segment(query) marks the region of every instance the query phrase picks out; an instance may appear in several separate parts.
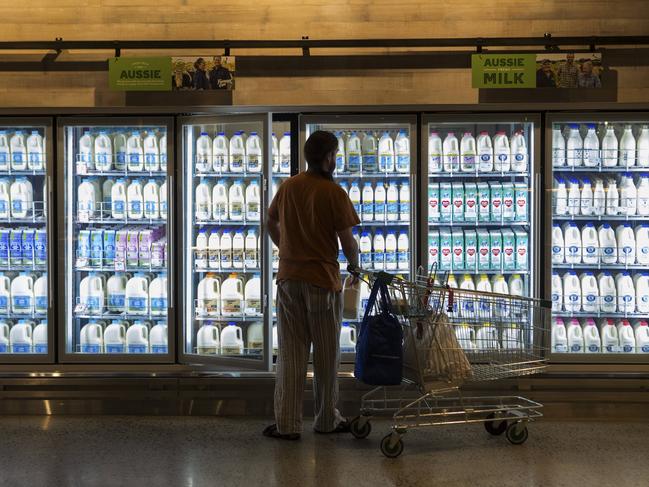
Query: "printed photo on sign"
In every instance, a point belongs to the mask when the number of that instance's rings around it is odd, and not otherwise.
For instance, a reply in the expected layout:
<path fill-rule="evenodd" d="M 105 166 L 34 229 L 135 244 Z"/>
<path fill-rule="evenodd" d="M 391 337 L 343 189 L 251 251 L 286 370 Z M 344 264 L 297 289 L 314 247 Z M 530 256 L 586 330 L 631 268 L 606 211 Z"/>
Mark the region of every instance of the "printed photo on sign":
<path fill-rule="evenodd" d="M 536 88 L 602 88 L 601 76 L 603 69 L 601 53 L 572 53 L 550 54 L 537 54 L 536 63 Z"/>
<path fill-rule="evenodd" d="M 234 56 L 204 56 L 200 57 L 172 57 L 172 90 L 177 91 L 220 90 L 230 90 L 234 89 L 234 75 L 236 64 Z"/>

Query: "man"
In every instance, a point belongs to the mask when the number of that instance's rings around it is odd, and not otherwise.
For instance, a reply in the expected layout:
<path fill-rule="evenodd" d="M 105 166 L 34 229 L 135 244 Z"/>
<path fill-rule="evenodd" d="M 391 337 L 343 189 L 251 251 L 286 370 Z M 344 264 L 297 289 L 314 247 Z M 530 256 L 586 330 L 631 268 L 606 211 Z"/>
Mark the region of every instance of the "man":
<path fill-rule="evenodd" d="M 210 85 L 212 89 L 227 89 L 231 87 L 232 81 L 232 77 L 230 71 L 221 64 L 221 60 L 220 56 L 215 56 L 213 59 L 214 63 L 214 67 L 209 73 L 209 77 Z"/>
<path fill-rule="evenodd" d="M 578 82 L 579 68 L 574 64 L 575 55 L 571 53 L 572 54 L 567 54 L 565 63 L 559 66 L 557 73 L 558 81 L 558 88 L 578 88 Z"/>
<path fill-rule="evenodd" d="M 551 65 L 550 61 L 546 59 L 542 61 L 541 68 L 537 72 L 536 82 L 537 88 L 544 87 L 556 88 L 556 84 L 553 71 L 552 73 Z"/>
<path fill-rule="evenodd" d="M 208 90 L 210 87 L 208 78 L 206 70 L 206 63 L 203 58 L 199 58 L 194 62 L 194 67 L 193 86 L 195 90 Z"/>
<path fill-rule="evenodd" d="M 290 178 L 281 185 L 268 211 L 267 227 L 272 240 L 279 247 L 280 263 L 277 277 L 278 353 L 275 393 L 275 423 L 262 432 L 267 437 L 289 440 L 299 440 L 302 429 L 302 401 L 310 348 L 313 343 L 314 390 L 315 412 L 314 430 L 318 433 L 349 432 L 349 425 L 336 408 L 338 393 L 339 336 L 342 317 L 341 280 L 338 260 L 338 238 L 350 266 L 358 267 L 358 246 L 352 234 L 352 227 L 361 223 L 347 194 L 333 179 L 338 140 L 331 132 L 315 131 L 304 145 L 304 154 L 308 164 L 307 171 Z"/>
<path fill-rule="evenodd" d="M 598 76 L 593 73 L 593 65 L 591 61 L 587 61 L 582 64 L 582 71 L 579 75 L 578 84 L 579 88 L 601 88 L 601 82 Z"/>

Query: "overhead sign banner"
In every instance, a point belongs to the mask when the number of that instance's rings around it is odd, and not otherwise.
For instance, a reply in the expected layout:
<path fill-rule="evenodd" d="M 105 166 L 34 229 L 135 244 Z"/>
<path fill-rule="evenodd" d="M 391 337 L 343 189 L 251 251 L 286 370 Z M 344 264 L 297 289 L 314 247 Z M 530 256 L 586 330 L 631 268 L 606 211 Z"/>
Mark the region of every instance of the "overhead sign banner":
<path fill-rule="evenodd" d="M 536 88 L 536 54 L 474 54 L 472 57 L 472 88 Z"/>
<path fill-rule="evenodd" d="M 109 60 L 109 85 L 111 89 L 125 91 L 170 91 L 172 83 L 171 57 L 118 57 Z"/>

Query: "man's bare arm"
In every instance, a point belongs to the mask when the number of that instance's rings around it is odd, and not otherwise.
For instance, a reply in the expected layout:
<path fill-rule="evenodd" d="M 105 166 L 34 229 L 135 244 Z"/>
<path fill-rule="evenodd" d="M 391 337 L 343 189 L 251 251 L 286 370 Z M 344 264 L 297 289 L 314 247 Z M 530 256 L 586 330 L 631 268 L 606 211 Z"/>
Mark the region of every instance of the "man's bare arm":
<path fill-rule="evenodd" d="M 352 227 L 344 230 L 337 233 L 340 241 L 343 252 L 349 264 L 354 267 L 358 267 L 358 255 L 359 253 L 358 244 L 352 233 Z"/>
<path fill-rule="evenodd" d="M 278 247 L 280 246 L 280 224 L 279 220 L 276 220 L 270 217 L 270 214 L 267 219 L 267 226 L 270 237 L 274 244 Z"/>

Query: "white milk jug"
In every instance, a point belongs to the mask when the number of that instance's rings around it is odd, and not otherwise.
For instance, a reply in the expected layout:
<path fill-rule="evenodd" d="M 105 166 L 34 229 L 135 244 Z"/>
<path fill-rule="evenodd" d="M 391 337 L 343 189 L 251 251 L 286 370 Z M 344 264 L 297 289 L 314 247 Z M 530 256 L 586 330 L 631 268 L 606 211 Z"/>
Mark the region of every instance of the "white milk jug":
<path fill-rule="evenodd" d="M 91 170 L 95 168 L 94 143 L 94 139 L 89 131 L 85 131 L 79 139 L 79 151 L 77 165 L 87 170 Z"/>
<path fill-rule="evenodd" d="M 91 321 L 80 330 L 80 349 L 81 353 L 98 354 L 103 352 L 103 330 L 101 325 L 97 322 Z"/>
<path fill-rule="evenodd" d="M 378 168 L 380 172 L 387 172 L 392 173 L 395 169 L 395 154 L 394 141 L 388 132 L 384 132 L 379 141 L 378 156 Z M 439 156 L 438 165 L 441 165 L 441 139 L 439 142 Z M 430 163 L 430 140 L 429 138 L 429 165 Z M 338 164 L 338 157 L 337 162 Z"/>
<path fill-rule="evenodd" d="M 137 321 L 128 328 L 126 335 L 126 340 L 127 352 L 133 354 L 143 354 L 149 352 L 149 330 L 147 326 L 141 322 Z"/>
<path fill-rule="evenodd" d="M 636 141 L 633 135 L 631 125 L 626 125 L 619 144 L 619 158 L 618 165 L 624 167 L 630 167 L 635 166 L 636 160 Z"/>
<path fill-rule="evenodd" d="M 371 182 L 365 182 L 362 192 L 362 212 L 360 216 L 362 221 L 372 221 L 374 218 L 374 193 Z"/>
<path fill-rule="evenodd" d="M 404 130 L 400 130 L 395 140 L 395 157 L 396 171 L 403 174 L 410 172 L 410 142 L 408 136 Z"/>
<path fill-rule="evenodd" d="M 10 180 L 6 178 L 2 178 L 0 181 L 0 218 L 9 218 L 11 210 L 10 183 Z"/>
<path fill-rule="evenodd" d="M 511 152 L 511 170 L 514 172 L 526 172 L 528 168 L 528 152 L 526 142 L 526 140 L 522 131 L 518 129 L 511 138 L 510 148 Z"/>
<path fill-rule="evenodd" d="M 80 303 L 88 314 L 100 314 L 103 312 L 105 301 L 104 283 L 101 276 L 93 273 L 82 279 L 80 283 L 80 288 L 79 295 Z"/>
<path fill-rule="evenodd" d="M 636 306 L 635 302 L 636 294 L 634 284 L 629 272 L 625 271 L 617 274 L 615 281 L 616 281 L 616 285 L 618 301 L 618 312 L 625 313 L 634 313 Z"/>
<path fill-rule="evenodd" d="M 374 220 L 378 222 L 386 221 L 386 189 L 383 183 L 379 181 L 376 186 L 374 193 L 374 206 L 373 210 L 374 214 Z"/>
<path fill-rule="evenodd" d="M 620 207 L 620 203 L 619 192 L 617 186 L 617 182 L 614 180 L 609 180 L 606 190 L 606 215 L 615 216 L 621 211 Z"/>
<path fill-rule="evenodd" d="M 243 269 L 244 265 L 245 255 L 245 237 L 243 231 L 240 229 L 234 232 L 232 239 L 232 267 L 236 269 Z"/>
<path fill-rule="evenodd" d="M 39 324 L 34 327 L 32 335 L 33 347 L 33 352 L 39 354 L 43 354 L 47 353 L 48 349 L 48 341 L 47 324 L 47 320 L 42 320 Z"/>
<path fill-rule="evenodd" d="M 599 331 L 594 320 L 590 318 L 587 319 L 583 329 L 585 352 L 590 353 L 597 353 L 601 352 L 601 341 Z"/>
<path fill-rule="evenodd" d="M 45 155 L 43 138 L 37 130 L 33 130 L 27 139 L 26 144 L 28 169 L 38 171 L 44 169 Z"/>
<path fill-rule="evenodd" d="M 11 156 L 9 142 L 7 136 L 7 132 L 4 130 L 0 130 L 0 171 L 7 171 L 10 166 L 10 162 Z"/>
<path fill-rule="evenodd" d="M 11 311 L 11 281 L 9 277 L 3 273 L 0 273 L 0 313 L 5 314 L 9 314 Z"/>
<path fill-rule="evenodd" d="M 166 180 L 159 186 L 159 197 L 160 219 L 166 219 L 168 214 L 167 195 L 167 185 Z"/>
<path fill-rule="evenodd" d="M 241 328 L 233 324 L 229 324 L 221 331 L 221 346 L 222 354 L 227 355 L 239 355 L 243 354 L 243 336 Z"/>
<path fill-rule="evenodd" d="M 272 154 L 272 167 L 271 169 L 273 174 L 279 173 L 279 143 L 275 132 L 272 132 L 271 136 Z M 249 335 L 249 329 L 248 332 Z"/>
<path fill-rule="evenodd" d="M 346 166 L 345 145 L 344 134 L 340 132 L 336 132 L 335 135 L 337 138 L 338 144 L 336 152 L 336 161 L 335 172 L 338 174 L 345 172 Z M 290 156 L 290 149 L 289 154 Z"/>
<path fill-rule="evenodd" d="M 127 314 L 142 315 L 148 314 L 149 310 L 149 283 L 147 278 L 142 274 L 137 274 L 128 280 L 125 291 L 126 307 Z"/>
<path fill-rule="evenodd" d="M 556 178 L 555 181 L 553 194 L 554 204 L 554 211 L 556 215 L 562 216 L 568 214 L 568 193 L 565 181 L 563 178 Z"/>
<path fill-rule="evenodd" d="M 584 349 L 584 341 L 582 328 L 578 320 L 574 318 L 572 318 L 569 323 L 567 331 L 568 345 L 568 349 L 570 353 L 583 353 Z"/>
<path fill-rule="evenodd" d="M 476 341 L 475 330 L 470 326 L 466 323 L 462 323 L 462 324 L 454 326 L 456 336 L 461 347 L 465 350 L 470 351 L 474 351 L 476 348 Z"/>
<path fill-rule="evenodd" d="M 159 189 L 158 185 L 154 179 L 149 179 L 143 190 L 144 212 L 144 217 L 147 219 L 160 219 L 160 206 Z"/>
<path fill-rule="evenodd" d="M 581 231 L 582 253 L 582 262 L 585 264 L 597 264 L 599 261 L 600 255 L 598 234 L 593 223 L 589 222 L 583 226 Z"/>
<path fill-rule="evenodd" d="M 12 280 L 11 285 L 11 295 L 12 309 L 13 313 L 20 314 L 32 313 L 34 310 L 34 280 L 31 274 L 25 273 L 21 273 Z"/>
<path fill-rule="evenodd" d="M 236 316 L 242 314 L 244 302 L 244 288 L 242 280 L 235 274 L 231 274 L 223 283 L 221 287 L 221 313 L 225 316 Z"/>
<path fill-rule="evenodd" d="M 643 125 L 639 136 L 637 140 L 637 166 L 644 167 L 649 167 L 649 128 L 647 125 Z"/>
<path fill-rule="evenodd" d="M 636 353 L 649 353 L 649 324 L 645 321 L 640 321 L 634 328 L 636 343 Z"/>
<path fill-rule="evenodd" d="M 242 132 L 236 132 L 230 140 L 229 153 L 230 160 L 229 162 L 230 172 L 243 173 L 245 166 L 245 144 L 242 136 Z"/>
<path fill-rule="evenodd" d="M 226 181 L 223 179 L 219 179 L 212 189 L 212 197 L 211 201 L 212 207 L 212 218 L 217 221 L 224 221 L 228 219 L 228 189 Z"/>
<path fill-rule="evenodd" d="M 127 189 L 127 214 L 129 219 L 133 219 L 135 220 L 142 219 L 144 215 L 144 204 L 142 184 L 140 180 L 134 180 L 129 185 Z"/>
<path fill-rule="evenodd" d="M 636 353 L 636 343 L 634 331 L 628 320 L 621 320 L 618 326 L 618 330 L 619 350 L 622 353 Z"/>
<path fill-rule="evenodd" d="M 11 216 L 14 218 L 26 218 L 27 216 L 32 214 L 33 206 L 33 188 L 31 182 L 25 177 L 19 177 L 12 183 L 10 188 L 11 208 Z"/>
<path fill-rule="evenodd" d="M 220 267 L 223 269 L 228 269 L 233 267 L 233 255 L 232 238 L 232 234 L 228 231 L 226 231 L 221 234 L 219 245 L 220 263 Z"/>
<path fill-rule="evenodd" d="M 581 233 L 575 222 L 567 222 L 563 227 L 565 250 L 565 262 L 571 264 L 577 264 L 581 263 L 582 257 L 582 246 Z"/>
<path fill-rule="evenodd" d="M 352 181 L 350 189 L 348 194 L 354 208 L 359 217 L 362 217 L 361 213 L 361 191 L 357 180 Z M 395 182 L 394 188 L 396 191 L 396 196 L 395 198 L 396 202 L 394 210 L 394 220 L 398 219 L 398 189 L 396 189 L 396 184 Z M 391 217 L 390 210 L 390 197 L 391 195 L 389 186 L 388 191 L 388 221 Z"/>
<path fill-rule="evenodd" d="M 104 331 L 104 348 L 106 353 L 116 353 L 120 354 L 126 352 L 126 328 L 123 321 L 114 321 L 106 327 Z"/>
<path fill-rule="evenodd" d="M 208 274 L 198 283 L 197 294 L 197 306 L 196 304 L 197 314 L 203 316 L 216 316 L 219 314 L 220 306 L 220 281 L 212 274 Z"/>
<path fill-rule="evenodd" d="M 505 327 L 502 332 L 502 349 L 519 349 L 523 348 L 523 345 L 521 331 L 517 324 L 511 323 L 510 325 Z"/>
<path fill-rule="evenodd" d="M 260 190 L 258 182 L 254 180 L 249 183 L 246 189 L 245 204 L 246 220 L 251 221 L 260 221 Z"/>
<path fill-rule="evenodd" d="M 217 173 L 227 172 L 229 165 L 229 142 L 224 132 L 219 132 L 213 141 L 212 152 L 212 169 Z"/>
<path fill-rule="evenodd" d="M 577 275 L 574 271 L 570 270 L 563 275 L 563 280 L 562 284 L 564 297 L 563 302 L 565 311 L 570 312 L 581 312 L 581 288 L 580 281 Z"/>
<path fill-rule="evenodd" d="M 575 178 L 569 178 L 568 195 L 568 200 L 567 198 L 568 206 L 567 211 L 569 215 L 578 215 L 581 210 L 581 192 L 579 180 Z"/>
<path fill-rule="evenodd" d="M 341 329 L 339 344 L 341 353 L 354 353 L 356 346 L 356 329 L 348 323 L 343 323 Z"/>
<path fill-rule="evenodd" d="M 137 131 L 133 131 L 127 140 L 126 147 L 126 151 L 127 167 L 129 171 L 142 171 L 144 168 L 144 155 L 140 133 Z"/>
<path fill-rule="evenodd" d="M 551 282 L 552 311 L 561 311 L 563 308 L 563 289 L 562 280 L 559 274 L 553 271 Z"/>
<path fill-rule="evenodd" d="M 211 236 L 205 228 L 201 228 L 198 233 L 196 240 L 196 246 L 194 250 L 195 260 L 194 260 L 196 268 L 203 269 L 208 268 L 208 240 Z M 213 234 L 218 235 L 216 231 L 214 231 Z"/>
<path fill-rule="evenodd" d="M 35 280 L 34 285 L 34 304 L 35 312 L 39 314 L 43 314 L 47 313 L 48 307 L 48 291 L 47 274 L 43 274 Z"/>
<path fill-rule="evenodd" d="M 478 172 L 492 172 L 494 169 L 494 154 L 492 140 L 487 131 L 482 131 L 479 135 L 477 141 L 478 165 Z"/>
<path fill-rule="evenodd" d="M 552 351 L 555 353 L 564 353 L 568 351 L 568 345 L 567 334 L 564 322 L 561 318 L 555 318 L 552 328 Z"/>
<path fill-rule="evenodd" d="M 600 298 L 597 280 L 591 271 L 586 271 L 581 276 L 580 281 L 582 296 L 581 295 L 582 309 L 584 312 L 597 313 L 600 307 L 599 298 Z"/>
<path fill-rule="evenodd" d="M 476 155 L 477 157 L 476 141 L 471 132 L 465 132 L 460 143 L 460 170 L 463 172 L 475 172 L 476 168 Z"/>
<path fill-rule="evenodd" d="M 150 352 L 158 354 L 164 354 L 168 353 L 168 329 L 166 324 L 160 323 L 151 328 L 149 335 Z"/>
<path fill-rule="evenodd" d="M 625 223 L 618 226 L 615 231 L 617 244 L 618 259 L 618 263 L 623 264 L 634 264 L 636 260 L 636 249 L 635 234 L 630 223 Z"/>
<path fill-rule="evenodd" d="M 201 132 L 199 136 L 196 140 L 196 152 L 195 169 L 197 173 L 205 173 L 211 171 L 213 166 L 212 141 L 207 132 Z"/>
<path fill-rule="evenodd" d="M 615 233 L 610 224 L 604 223 L 598 228 L 598 236 L 600 256 L 601 262 L 605 264 L 613 264 L 617 262 L 618 256 L 617 240 L 616 239 Z"/>
<path fill-rule="evenodd" d="M 256 274 L 254 277 L 248 280 L 245 286 L 245 314 L 253 316 L 262 316 L 261 282 L 260 275 Z"/>
<path fill-rule="evenodd" d="M 649 225 L 645 224 L 638 224 L 635 229 L 636 256 L 636 260 L 638 264 L 649 265 Z"/>
<path fill-rule="evenodd" d="M 151 313 L 151 315 L 158 316 L 166 315 L 168 306 L 167 289 L 167 277 L 165 273 L 162 273 L 154 278 L 149 285 L 148 292 L 149 290 L 149 306 Z"/>
<path fill-rule="evenodd" d="M 583 142 L 583 164 L 587 167 L 599 167 L 600 163 L 599 150 L 599 139 L 596 133 L 596 124 L 588 124 L 588 130 Z"/>
<path fill-rule="evenodd" d="M 255 230 L 249 230 L 246 235 L 245 241 L 244 256 L 244 267 L 248 269 L 252 269 L 258 267 L 258 261 L 259 251 L 258 244 L 259 240 Z"/>
<path fill-rule="evenodd" d="M 592 186 L 589 179 L 585 178 L 581 180 L 582 184 L 582 188 L 580 194 L 580 211 L 582 215 L 588 216 L 593 214 L 593 193 Z"/>
<path fill-rule="evenodd" d="M 636 190 L 637 202 L 637 207 L 636 214 L 640 216 L 645 216 L 649 215 L 649 174 L 643 172 L 640 176 Z"/>
<path fill-rule="evenodd" d="M 552 133 L 552 161 L 553 167 L 561 167 L 566 165 L 566 144 L 565 139 L 562 132 L 560 128 L 553 128 Z"/>
<path fill-rule="evenodd" d="M 126 169 L 126 138 L 125 133 L 119 132 L 114 135 L 113 142 L 113 148 L 115 156 L 115 169 L 120 171 Z"/>
<path fill-rule="evenodd" d="M 362 166 L 363 172 L 370 173 L 376 173 L 378 170 L 378 148 L 376 139 L 372 133 L 364 133 L 362 141 Z"/>
<path fill-rule="evenodd" d="M 263 332 L 264 332 L 262 323 L 253 323 L 248 326 L 247 331 L 247 344 L 248 352 L 254 354 L 259 354 L 262 352 L 264 339 Z"/>
<path fill-rule="evenodd" d="M 20 353 L 32 353 L 33 339 L 31 322 L 27 322 L 26 320 L 21 320 L 12 327 L 9 336 L 9 340 L 11 347 L 11 353 L 17 354 Z"/>
<path fill-rule="evenodd" d="M 562 230 L 560 225 L 555 223 L 552 230 L 552 264 L 560 264 L 564 263 L 565 259 L 565 244 Z"/>
<path fill-rule="evenodd" d="M 124 179 L 118 179 L 112 187 L 111 190 L 111 215 L 113 219 L 124 220 L 126 217 L 127 197 L 126 190 L 127 181 Z"/>
<path fill-rule="evenodd" d="M 635 302 L 638 313 L 649 314 L 649 273 L 641 271 L 634 275 L 633 280 L 636 293 L 636 300 Z"/>
<path fill-rule="evenodd" d="M 443 144 L 441 138 L 437 132 L 431 132 L 428 141 L 428 173 L 433 174 L 438 173 L 442 171 L 442 166 Z"/>
<path fill-rule="evenodd" d="M 247 170 L 249 172 L 256 173 L 261 172 L 263 163 L 263 152 L 261 140 L 256 132 L 251 132 L 250 137 L 246 141 L 246 148 Z"/>
<path fill-rule="evenodd" d="M 602 141 L 602 162 L 604 167 L 613 167 L 617 166 L 618 160 L 618 140 L 615 134 L 614 127 L 612 126 L 608 126 L 604 137 Z"/>
<path fill-rule="evenodd" d="M 160 169 L 163 173 L 167 171 L 167 137 L 166 132 L 160 137 L 158 146 L 159 150 L 159 155 Z"/>
<path fill-rule="evenodd" d="M 571 124 L 568 138 L 566 155 L 567 159 L 567 166 L 572 167 L 581 166 L 583 161 L 583 141 L 580 134 L 578 124 Z"/>
<path fill-rule="evenodd" d="M 607 313 L 612 313 L 617 311 L 617 293 L 615 281 L 610 272 L 604 271 L 598 275 L 598 286 L 600 294 L 600 312 Z"/>
<path fill-rule="evenodd" d="M 500 348 L 499 343 L 499 338 L 497 329 L 489 323 L 484 323 L 483 326 L 478 329 L 476 336 L 476 346 L 478 350 L 497 350 Z"/>
<path fill-rule="evenodd" d="M 507 172 L 511 170 L 511 152 L 508 137 L 504 131 L 499 131 L 494 138 L 493 144 L 494 146 L 494 170 L 497 172 Z"/>
<path fill-rule="evenodd" d="M 110 139 L 108 136 L 106 131 L 100 131 L 98 136 L 94 139 L 95 168 L 99 171 L 108 171 L 112 169 L 113 161 L 112 144 Z"/>
<path fill-rule="evenodd" d="M 211 189 L 207 180 L 201 179 L 196 188 L 195 205 L 195 216 L 196 220 L 204 221 L 212 219 Z"/>
<path fill-rule="evenodd" d="M 291 143 L 290 132 L 285 132 L 280 140 L 279 145 L 280 169 L 280 173 L 286 174 L 290 173 L 291 167 Z M 339 146 L 339 152 L 341 149 Z"/>
<path fill-rule="evenodd" d="M 460 172 L 460 155 L 458 139 L 453 132 L 449 132 L 443 142 L 443 165 L 444 171 L 449 173 L 454 172 Z"/>
<path fill-rule="evenodd" d="M 243 182 L 241 180 L 237 180 L 229 187 L 229 219 L 233 221 L 242 221 L 244 218 L 244 211 L 245 203 Z"/>
<path fill-rule="evenodd" d="M 197 354 L 218 354 L 220 350 L 219 335 L 219 331 L 217 327 L 211 324 L 204 324 L 199 329 L 197 333 Z"/>
<path fill-rule="evenodd" d="M 602 179 L 595 179 L 595 187 L 593 191 L 593 195 L 592 214 L 597 216 L 601 216 L 605 214 L 606 208 L 606 194 L 603 183 Z"/>

